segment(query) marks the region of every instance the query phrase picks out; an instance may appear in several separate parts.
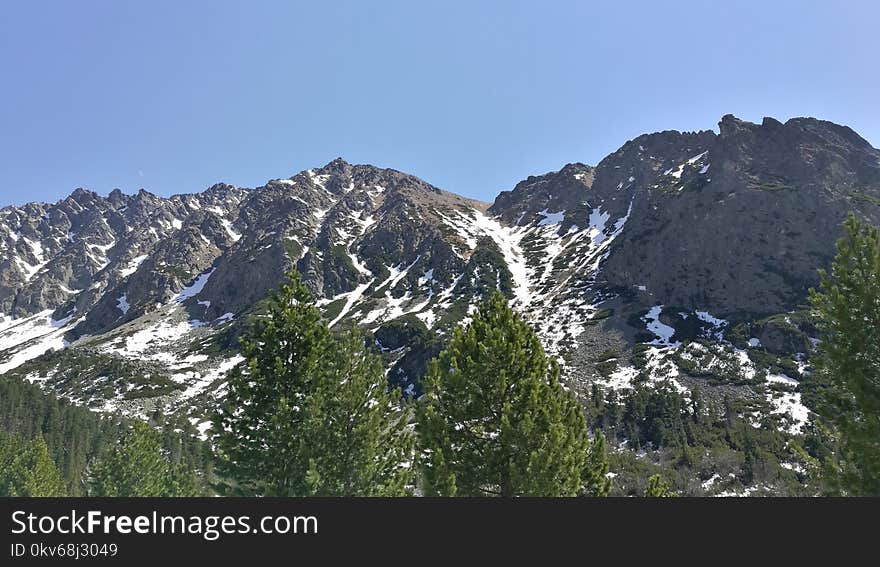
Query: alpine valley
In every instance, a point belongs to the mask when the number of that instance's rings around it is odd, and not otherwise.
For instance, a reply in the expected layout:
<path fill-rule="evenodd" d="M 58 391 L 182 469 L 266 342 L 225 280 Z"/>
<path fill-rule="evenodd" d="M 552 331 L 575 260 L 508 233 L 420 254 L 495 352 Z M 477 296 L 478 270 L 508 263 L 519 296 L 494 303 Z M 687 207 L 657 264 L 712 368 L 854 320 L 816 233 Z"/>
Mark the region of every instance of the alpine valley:
<path fill-rule="evenodd" d="M 303 276 L 332 327 L 361 326 L 385 358 L 390 384 L 417 398 L 428 361 L 440 352 L 453 327 L 464 324 L 480 300 L 499 289 L 536 329 L 548 352 L 560 361 L 565 384 L 581 397 L 595 427 L 614 421 L 595 407 L 638 403 L 628 392 L 669 388 L 683 400 L 742 418 L 756 431 L 776 434 L 775 456 L 760 474 L 739 475 L 743 463 L 708 450 L 689 456 L 694 474 L 681 490 L 689 494 L 794 494 L 803 468 L 787 444 L 807 437 L 811 424 L 810 353 L 818 337 L 807 308 L 807 291 L 819 283 L 818 269 L 829 267 L 848 212 L 880 226 L 880 152 L 849 128 L 811 118 L 751 123 L 726 115 L 716 131 L 653 133 L 632 140 L 594 166 L 571 162 L 554 172 L 529 177 L 488 203 L 465 198 L 398 171 L 340 160 L 250 189 L 219 183 L 201 192 L 163 198 L 143 190 L 132 196 L 115 190 L 105 197 L 81 188 L 55 204 L 33 203 L 0 209 L 0 373 L 8 380 L 26 381 L 95 412 L 175 420 L 182 432 L 205 437 L 211 410 L 224 394 L 226 373 L 242 360 L 238 339 L 293 265 Z M 623 426 L 606 430 L 610 452 L 630 469 L 666 465 L 674 456 L 657 440 L 637 443 Z M 620 493 L 636 480 L 617 470 Z"/>

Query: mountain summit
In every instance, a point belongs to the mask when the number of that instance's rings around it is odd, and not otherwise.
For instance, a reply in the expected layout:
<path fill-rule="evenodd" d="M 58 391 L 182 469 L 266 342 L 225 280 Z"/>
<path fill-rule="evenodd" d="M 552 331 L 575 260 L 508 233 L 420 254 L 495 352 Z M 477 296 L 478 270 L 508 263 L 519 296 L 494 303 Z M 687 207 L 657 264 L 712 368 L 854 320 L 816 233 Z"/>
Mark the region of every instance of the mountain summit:
<path fill-rule="evenodd" d="M 143 190 L 131 196 L 114 189 L 106 198 L 81 188 L 55 204 L 33 203 L 0 211 L 0 371 L 34 381 L 90 408 L 144 416 L 156 410 L 184 415 L 198 425 L 223 391 L 225 373 L 240 360 L 236 338 L 293 266 L 301 272 L 332 326 L 358 325 L 370 333 L 388 363 L 390 381 L 417 395 L 426 361 L 439 350 L 452 328 L 467 320 L 479 300 L 499 289 L 536 328 L 549 351 L 562 362 L 567 382 L 578 391 L 598 383 L 610 388 L 628 388 L 636 378 L 673 381 L 683 391 L 705 386 L 717 358 L 735 366 L 742 377 L 737 394 L 765 399 L 797 429 L 806 421 L 806 407 L 794 403 L 799 375 L 789 370 L 790 388 L 765 392 L 766 368 L 804 368 L 812 331 L 800 315 L 808 289 L 818 283 L 817 269 L 828 265 L 848 211 L 880 225 L 880 152 L 847 127 L 810 118 L 750 123 L 728 115 L 721 119 L 718 133 L 664 131 L 632 139 L 595 166 L 576 163 L 524 180 L 489 204 L 467 199 L 399 171 L 346 163 L 343 159 L 250 189 L 219 183 L 199 193 L 160 197 Z M 757 344 L 766 358 L 750 358 Z"/>

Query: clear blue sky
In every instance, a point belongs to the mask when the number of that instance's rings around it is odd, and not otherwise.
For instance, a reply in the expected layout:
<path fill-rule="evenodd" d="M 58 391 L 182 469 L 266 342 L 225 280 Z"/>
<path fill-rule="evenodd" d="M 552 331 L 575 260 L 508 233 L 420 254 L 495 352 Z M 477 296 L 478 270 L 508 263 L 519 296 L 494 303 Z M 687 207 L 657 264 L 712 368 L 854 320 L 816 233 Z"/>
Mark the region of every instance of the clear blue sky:
<path fill-rule="evenodd" d="M 218 180 L 250 187 L 343 157 L 352 163 L 371 163 L 413 173 L 440 187 L 487 201 L 525 176 L 551 171 L 575 160 L 593 164 L 638 134 L 665 129 L 694 130 L 714 128 L 725 112 L 756 121 L 764 117 L 816 116 L 851 126 L 876 146 L 880 145 L 880 8 L 875 1 L 634 2 L 540 1 L 368 1 L 301 2 L 219 1 L 24 1 L 4 3 L 0 31 L 0 206 L 34 200 L 54 201 L 80 185 L 105 194 L 115 187 L 131 193 L 142 187 L 159 194 L 200 191 Z"/>

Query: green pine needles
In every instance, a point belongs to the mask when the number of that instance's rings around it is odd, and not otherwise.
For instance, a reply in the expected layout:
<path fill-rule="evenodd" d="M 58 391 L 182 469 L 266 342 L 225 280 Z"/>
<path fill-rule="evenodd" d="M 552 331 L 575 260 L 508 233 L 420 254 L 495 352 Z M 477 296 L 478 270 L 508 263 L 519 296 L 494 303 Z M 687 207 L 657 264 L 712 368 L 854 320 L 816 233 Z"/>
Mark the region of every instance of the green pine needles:
<path fill-rule="evenodd" d="M 296 270 L 269 302 L 267 315 L 256 319 L 251 337 L 243 342 L 244 361 L 230 376 L 228 393 L 216 417 L 214 425 L 219 474 L 227 480 L 220 488 L 226 494 L 279 496 L 399 496 L 408 494 L 412 486 L 413 437 L 406 412 L 399 406 L 400 392 L 388 390 L 382 362 L 365 344 L 364 336 L 354 330 L 337 337 L 331 332 Z"/>
<path fill-rule="evenodd" d="M 201 492 L 198 477 L 184 466 L 170 462 L 163 450 L 160 432 L 143 422 L 135 422 L 131 428 L 114 448 L 96 462 L 92 468 L 90 482 L 90 495 L 110 497 L 178 497 L 199 496 Z"/>
<path fill-rule="evenodd" d="M 31 441 L 0 431 L 0 497 L 54 497 L 67 496 L 67 490 L 59 470 L 51 458 L 44 438 L 40 435 Z"/>
<path fill-rule="evenodd" d="M 467 328 L 457 328 L 448 347 L 430 366 L 425 382 L 425 395 L 418 412 L 419 453 L 425 495 L 442 496 L 547 496 L 606 495 L 609 488 L 603 440 L 599 434 L 591 443 L 582 408 L 573 395 L 561 386 L 557 362 L 546 356 L 537 335 L 508 305 L 502 294 L 496 292 L 487 302 L 481 305 Z"/>
<path fill-rule="evenodd" d="M 837 447 L 833 460 L 825 463 L 824 479 L 832 492 L 851 495 L 880 495 L 880 239 L 877 228 L 864 225 L 851 214 L 845 223 L 846 234 L 837 244 L 837 253 L 830 272 L 820 271 L 821 281 L 820 291 L 811 290 L 810 298 L 820 327 L 825 334 L 818 346 L 818 355 L 813 362 L 814 375 L 823 386 L 817 410 L 822 418 L 820 427 Z"/>

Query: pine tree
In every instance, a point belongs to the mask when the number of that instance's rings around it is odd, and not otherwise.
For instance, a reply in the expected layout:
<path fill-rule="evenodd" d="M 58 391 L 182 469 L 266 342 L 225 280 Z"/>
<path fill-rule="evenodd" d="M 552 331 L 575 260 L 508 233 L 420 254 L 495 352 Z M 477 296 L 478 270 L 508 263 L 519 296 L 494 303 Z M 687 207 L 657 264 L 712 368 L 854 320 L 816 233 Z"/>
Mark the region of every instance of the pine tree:
<path fill-rule="evenodd" d="M 251 337 L 242 341 L 245 360 L 231 375 L 227 397 L 215 420 L 216 442 L 219 456 L 218 471 L 226 480 L 224 491 L 231 494 L 276 496 L 386 496 L 406 494 L 412 478 L 413 437 L 406 427 L 406 413 L 399 408 L 399 391 L 389 391 L 380 358 L 366 347 L 363 336 L 354 330 L 337 339 L 332 335 L 298 273 L 293 270 L 289 281 L 269 300 L 267 316 L 257 319 Z"/>
<path fill-rule="evenodd" d="M 607 467 L 601 435 L 591 445 L 583 410 L 573 395 L 561 387 L 558 364 L 546 356 L 537 335 L 508 305 L 501 293 L 497 293 L 481 305 L 466 328 L 457 328 L 449 345 L 431 364 L 425 380 L 425 393 L 418 410 L 419 449 L 424 488 L 426 495 L 459 496 L 565 496 L 606 494 L 608 489 Z"/>
<path fill-rule="evenodd" d="M 608 475 L 609 471 L 609 465 L 606 450 L 606 441 L 604 436 L 598 429 L 594 434 L 593 438 L 588 450 L 586 461 L 582 474 L 582 491 L 580 495 L 594 497 L 606 497 L 610 491 L 611 485 L 611 480 Z"/>
<path fill-rule="evenodd" d="M 69 403 L 49 392 L 45 392 L 38 386 L 11 376 L 0 376 L 0 429 L 17 438 L 23 443 L 42 438 L 45 442 L 49 456 L 60 472 L 65 485 L 65 491 L 71 496 L 81 496 L 85 487 L 82 476 L 87 464 L 106 448 L 107 444 L 115 442 L 122 428 L 119 418 L 95 413 L 86 408 Z"/>
<path fill-rule="evenodd" d="M 25 480 L 21 496 L 49 497 L 66 496 L 67 492 L 60 472 L 54 461 L 50 457 L 47 445 L 43 437 L 38 437 L 30 442 L 23 459 L 29 471 Z"/>
<path fill-rule="evenodd" d="M 245 362 L 235 368 L 230 375 L 227 395 L 215 419 L 214 431 L 219 432 L 215 441 L 218 454 L 217 471 L 228 483 L 222 488 L 228 493 L 246 495 L 301 495 L 310 492 L 304 473 L 309 470 L 309 455 L 303 448 L 299 435 L 306 417 L 303 408 L 306 395 L 313 391 L 314 383 L 325 370 L 331 348 L 332 336 L 314 303 L 312 295 L 302 283 L 297 273 L 293 272 L 290 278 L 268 301 L 266 314 L 255 319 L 249 336 L 241 339 Z"/>
<path fill-rule="evenodd" d="M 648 478 L 648 484 L 645 493 L 645 497 L 674 497 L 679 496 L 673 491 L 672 491 L 669 485 L 658 473 Z"/>
<path fill-rule="evenodd" d="M 4 433 L 0 430 L 0 496 L 39 497 L 49 497 L 68 496 L 64 481 L 58 468 L 50 457 L 47 445 L 42 436 L 29 441 Z"/>
<path fill-rule="evenodd" d="M 407 494 L 413 472 L 414 435 L 407 428 L 407 412 L 400 410 L 400 390 L 389 390 L 381 359 L 366 346 L 363 334 L 348 330 L 334 345 L 334 364 L 330 365 L 327 379 L 322 379 L 306 403 L 307 419 L 299 436 L 310 445 L 310 470 L 315 480 L 311 482 L 310 493 L 316 495 L 361 496 L 399 496 Z"/>
<path fill-rule="evenodd" d="M 820 269 L 821 291 L 811 290 L 810 299 L 820 327 L 824 333 L 813 362 L 813 376 L 823 386 L 817 410 L 828 425 L 821 427 L 837 442 L 838 450 L 827 482 L 846 495 L 880 495 L 880 239 L 877 228 L 865 226 L 851 214 L 845 223 L 846 234 L 837 244 L 837 251 L 830 273 Z"/>
<path fill-rule="evenodd" d="M 91 496 L 125 497 L 173 497 L 198 495 L 197 484 L 193 474 L 171 463 L 163 452 L 160 433 L 143 422 L 135 422 L 131 430 L 120 440 L 119 444 L 96 462 L 92 468 L 90 482 Z"/>

